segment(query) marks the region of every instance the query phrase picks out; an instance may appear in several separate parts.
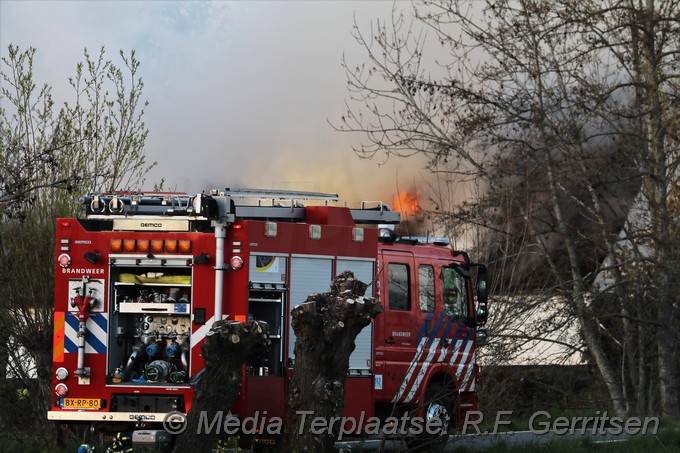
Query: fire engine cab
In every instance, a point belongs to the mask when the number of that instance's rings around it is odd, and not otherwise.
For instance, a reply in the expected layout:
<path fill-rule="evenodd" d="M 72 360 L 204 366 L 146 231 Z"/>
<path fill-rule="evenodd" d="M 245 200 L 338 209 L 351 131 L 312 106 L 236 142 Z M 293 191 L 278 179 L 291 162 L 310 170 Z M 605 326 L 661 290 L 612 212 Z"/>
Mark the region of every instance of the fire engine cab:
<path fill-rule="evenodd" d="M 363 202 L 360 208 L 348 208 L 336 194 L 248 189 L 228 189 L 194 196 L 177 193 L 122 193 L 94 194 L 81 197 L 82 217 L 57 219 L 54 305 L 53 402 L 47 418 L 65 423 L 95 423 L 111 430 L 158 426 L 171 411 L 189 412 L 193 393 L 191 382 L 204 366 L 200 352 L 203 341 L 216 319 L 263 320 L 270 325 L 271 346 L 263 357 L 245 365 L 241 393 L 231 412 L 246 417 L 258 412 L 284 418 L 288 379 L 295 370 L 294 335 L 290 323 L 290 309 L 303 302 L 310 293 L 327 292 L 333 277 L 348 269 L 369 285 L 367 295 L 380 299 L 385 311 L 358 335 L 345 385 L 345 417 L 393 415 L 393 408 L 419 408 L 423 414 L 446 414 L 453 420 L 464 420 L 466 411 L 477 410 L 478 399 L 475 385 L 480 374 L 475 358 L 477 344 L 486 336 L 487 268 L 471 262 L 466 253 L 452 250 L 444 241 L 400 237 L 381 227 L 399 223 L 399 215 L 382 202 Z"/>

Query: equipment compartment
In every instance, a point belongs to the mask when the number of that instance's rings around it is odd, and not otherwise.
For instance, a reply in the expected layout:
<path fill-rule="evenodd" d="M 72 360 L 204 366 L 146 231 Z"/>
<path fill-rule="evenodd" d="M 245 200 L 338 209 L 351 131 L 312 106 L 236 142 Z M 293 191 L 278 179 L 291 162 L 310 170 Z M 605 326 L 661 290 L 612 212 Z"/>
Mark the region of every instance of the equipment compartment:
<path fill-rule="evenodd" d="M 283 326 L 283 318 L 286 290 L 283 284 L 256 283 L 250 282 L 248 315 L 249 319 L 258 320 L 268 323 L 271 343 L 268 351 L 261 356 L 250 361 L 247 368 L 248 374 L 264 376 L 268 375 L 283 376 L 283 352 L 282 348 Z"/>
<path fill-rule="evenodd" d="M 107 379 L 108 384 L 150 385 L 187 384 L 189 375 L 191 320 L 191 289 L 192 273 L 191 260 L 177 257 L 134 260 L 127 256 L 111 257 L 111 293 L 109 310 L 110 322 Z"/>

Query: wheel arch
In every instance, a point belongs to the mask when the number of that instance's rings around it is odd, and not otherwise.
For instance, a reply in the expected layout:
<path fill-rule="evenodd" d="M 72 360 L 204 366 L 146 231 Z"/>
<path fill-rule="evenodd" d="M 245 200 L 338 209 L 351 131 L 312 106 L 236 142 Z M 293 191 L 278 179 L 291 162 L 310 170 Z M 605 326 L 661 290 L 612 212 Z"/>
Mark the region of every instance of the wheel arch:
<path fill-rule="evenodd" d="M 455 379 L 455 375 L 450 368 L 450 367 L 444 364 L 437 364 L 429 369 L 424 381 L 424 383 L 419 390 L 418 400 L 423 403 L 426 399 L 427 390 L 433 385 L 442 385 L 443 388 L 451 389 L 452 395 L 457 396 L 459 389 Z M 454 401 L 456 413 L 459 413 L 459 402 L 456 396 Z"/>

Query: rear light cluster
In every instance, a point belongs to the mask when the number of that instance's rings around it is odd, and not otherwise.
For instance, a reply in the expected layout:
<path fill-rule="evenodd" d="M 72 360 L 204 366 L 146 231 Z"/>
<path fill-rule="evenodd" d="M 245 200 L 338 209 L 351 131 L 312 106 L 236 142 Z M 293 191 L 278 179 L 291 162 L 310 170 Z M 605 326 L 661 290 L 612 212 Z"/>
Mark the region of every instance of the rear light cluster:
<path fill-rule="evenodd" d="M 242 257 L 238 255 L 235 255 L 230 258 L 229 262 L 230 266 L 233 270 L 239 270 L 244 266 L 244 261 Z M 232 254 L 243 254 L 243 241 L 232 241 Z"/>
<path fill-rule="evenodd" d="M 61 367 L 56 370 L 55 375 L 58 381 L 60 381 L 55 387 L 55 394 L 60 397 L 65 397 L 68 393 L 69 390 L 67 385 L 63 381 L 69 378 L 69 373 L 67 369 L 63 367 Z"/>
<path fill-rule="evenodd" d="M 132 239 L 111 239 L 110 244 L 110 251 L 116 253 L 124 252 L 129 253 L 137 252 L 142 253 L 191 253 L 191 240 L 166 240 L 154 239 L 150 240 L 142 239 L 138 240 Z"/>

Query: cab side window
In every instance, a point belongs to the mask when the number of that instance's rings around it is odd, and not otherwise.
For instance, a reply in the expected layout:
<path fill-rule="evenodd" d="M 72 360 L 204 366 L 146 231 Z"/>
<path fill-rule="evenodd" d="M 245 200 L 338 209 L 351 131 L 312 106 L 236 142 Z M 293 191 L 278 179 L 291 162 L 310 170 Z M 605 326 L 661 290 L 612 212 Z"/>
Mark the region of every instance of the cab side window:
<path fill-rule="evenodd" d="M 445 314 L 452 318 L 467 318 L 466 289 L 466 283 L 464 278 L 452 268 L 442 268 L 443 301 L 444 303 Z"/>
<path fill-rule="evenodd" d="M 409 266 L 405 264 L 395 263 L 388 263 L 388 288 L 389 308 L 392 310 L 402 310 L 406 311 L 410 310 L 410 289 Z"/>
<path fill-rule="evenodd" d="M 420 265 L 418 269 L 419 305 L 421 311 L 430 313 L 434 312 L 435 304 L 435 293 L 434 268 L 430 265 Z"/>

